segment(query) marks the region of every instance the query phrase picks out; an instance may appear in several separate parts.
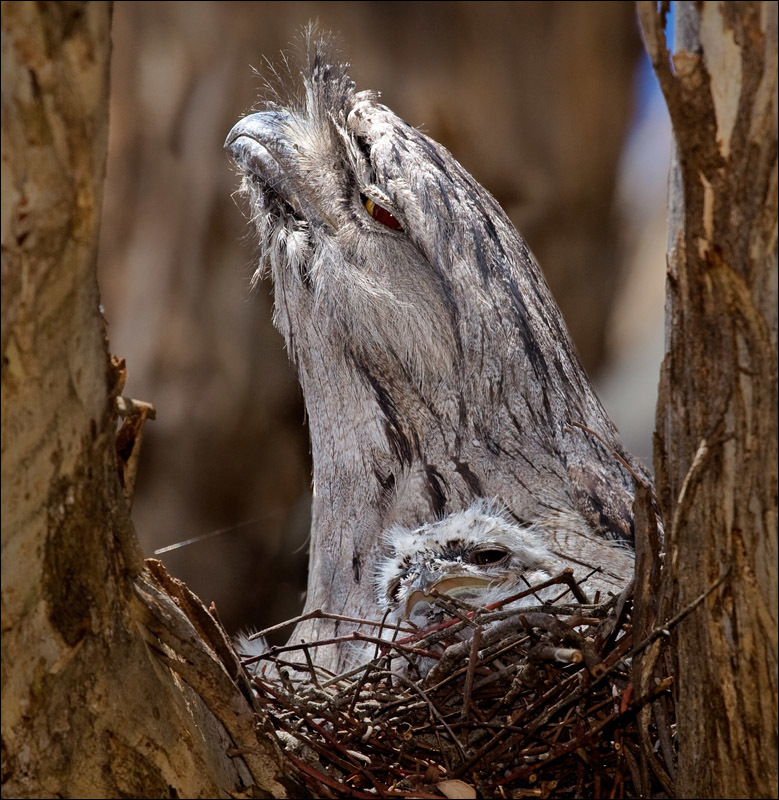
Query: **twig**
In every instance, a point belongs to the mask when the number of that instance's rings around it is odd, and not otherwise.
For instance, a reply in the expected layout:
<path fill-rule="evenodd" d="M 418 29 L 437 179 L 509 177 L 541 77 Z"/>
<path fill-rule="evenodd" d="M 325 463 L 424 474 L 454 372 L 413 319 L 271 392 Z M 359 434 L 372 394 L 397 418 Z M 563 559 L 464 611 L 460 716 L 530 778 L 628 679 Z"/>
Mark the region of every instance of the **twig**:
<path fill-rule="evenodd" d="M 481 642 L 482 633 L 480 628 L 476 628 L 473 633 L 471 648 L 466 675 L 464 691 L 463 704 L 461 715 L 463 719 L 467 719 L 471 700 L 471 696 L 473 684 L 475 669 L 478 658 L 478 653 Z"/>
<path fill-rule="evenodd" d="M 635 471 L 622 455 L 611 445 L 596 431 L 576 421 L 570 421 L 570 424 L 588 433 L 598 439 L 628 471 L 637 483 L 647 485 L 646 479 L 636 473 Z"/>
<path fill-rule="evenodd" d="M 630 651 L 629 658 L 640 652 L 650 644 L 660 637 L 667 637 L 671 629 L 674 627 L 694 610 L 713 592 L 722 584 L 729 575 L 731 570 L 731 566 L 727 566 L 721 575 L 714 583 L 687 606 L 670 620 L 662 627 L 653 629 L 643 640 Z"/>
<path fill-rule="evenodd" d="M 311 677 L 312 681 L 317 688 L 321 688 L 319 683 L 317 677 L 314 665 L 312 661 L 308 647 L 305 646 L 306 644 L 305 640 L 301 640 L 301 644 Z"/>
<path fill-rule="evenodd" d="M 582 604 L 588 604 L 589 600 L 587 596 L 574 578 L 574 570 L 570 567 L 563 570 L 564 581 L 568 587 L 569 587 L 577 601 Z"/>
<path fill-rule="evenodd" d="M 399 673 L 388 670 L 380 670 L 380 672 L 390 675 L 401 682 L 420 695 L 427 703 L 430 709 L 449 734 L 452 741 L 457 748 L 461 756 L 463 763 L 468 759 L 468 755 L 451 728 L 448 724 L 422 688 Z"/>
<path fill-rule="evenodd" d="M 298 616 L 291 619 L 262 630 L 248 637 L 251 640 L 265 636 L 270 633 L 311 619 L 327 619 L 337 621 L 343 621 L 366 625 L 372 627 L 383 627 L 384 623 L 375 621 L 336 614 L 318 609 Z M 414 629 L 403 629 L 412 633 Z"/>

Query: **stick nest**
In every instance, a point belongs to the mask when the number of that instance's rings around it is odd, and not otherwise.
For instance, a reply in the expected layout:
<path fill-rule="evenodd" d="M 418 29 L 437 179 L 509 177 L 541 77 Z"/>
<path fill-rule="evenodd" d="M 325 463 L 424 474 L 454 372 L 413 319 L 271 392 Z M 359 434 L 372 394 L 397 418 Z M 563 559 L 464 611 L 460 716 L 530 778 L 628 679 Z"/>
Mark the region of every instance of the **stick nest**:
<path fill-rule="evenodd" d="M 374 657 L 337 677 L 314 665 L 309 644 L 278 647 L 245 662 L 260 701 L 306 791 L 316 798 L 447 798 L 671 797 L 675 755 L 673 739 L 674 709 L 666 644 L 668 631 L 639 632 L 632 613 L 632 586 L 603 604 L 585 604 L 568 572 L 543 585 L 559 582 L 562 592 L 555 602 L 518 610 L 502 607 L 534 589 L 478 610 L 443 596 L 436 599 L 445 621 L 426 631 L 389 630 L 368 620 L 348 638 L 372 648 Z"/>

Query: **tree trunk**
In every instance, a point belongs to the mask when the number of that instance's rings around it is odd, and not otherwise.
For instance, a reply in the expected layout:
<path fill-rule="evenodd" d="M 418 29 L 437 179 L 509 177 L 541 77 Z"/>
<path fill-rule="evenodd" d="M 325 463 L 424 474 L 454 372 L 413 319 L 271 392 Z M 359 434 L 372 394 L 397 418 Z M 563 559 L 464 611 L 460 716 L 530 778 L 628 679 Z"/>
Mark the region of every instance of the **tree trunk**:
<path fill-rule="evenodd" d="M 256 726 L 253 698 L 215 622 L 191 595 L 154 564 L 145 568 L 129 517 L 129 507 L 119 475 L 125 463 L 116 454 L 116 399 L 123 373 L 109 360 L 95 274 L 97 240 L 106 156 L 111 4 L 99 2 L 2 3 L 3 92 L 2 97 L 2 661 L 3 796 L 52 797 L 284 796 L 274 742 Z"/>
<path fill-rule="evenodd" d="M 677 3 L 675 51 L 671 57 L 665 46 L 664 19 L 668 4 L 640 2 L 639 13 L 646 43 L 668 104 L 676 141 L 670 179 L 666 346 L 658 404 L 655 461 L 658 494 L 667 526 L 666 617 L 678 613 L 700 594 L 714 587 L 704 602 L 673 633 L 677 677 L 679 758 L 676 791 L 678 797 L 777 797 L 777 5 L 772 2 Z"/>

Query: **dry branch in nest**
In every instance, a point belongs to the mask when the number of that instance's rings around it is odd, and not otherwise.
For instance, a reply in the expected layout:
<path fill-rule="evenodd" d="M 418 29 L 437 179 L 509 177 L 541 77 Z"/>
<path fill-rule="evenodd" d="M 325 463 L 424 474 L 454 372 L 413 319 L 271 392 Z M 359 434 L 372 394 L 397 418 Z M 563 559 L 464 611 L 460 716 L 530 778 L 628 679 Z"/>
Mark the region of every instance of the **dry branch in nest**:
<path fill-rule="evenodd" d="M 260 702 L 308 792 L 317 797 L 499 798 L 550 797 L 643 797 L 671 795 L 674 770 L 674 709 L 664 631 L 653 631 L 640 642 L 634 641 L 633 586 L 602 604 L 584 604 L 569 570 L 542 585 L 559 584 L 562 592 L 554 602 L 517 610 L 503 607 L 541 586 L 478 610 L 445 596 L 435 600 L 446 613 L 446 621 L 426 631 L 384 630 L 380 623 L 365 621 L 350 636 L 327 641 L 273 648 L 245 662 Z M 374 657 L 337 677 L 314 665 L 310 649 L 346 639 L 374 646 Z"/>

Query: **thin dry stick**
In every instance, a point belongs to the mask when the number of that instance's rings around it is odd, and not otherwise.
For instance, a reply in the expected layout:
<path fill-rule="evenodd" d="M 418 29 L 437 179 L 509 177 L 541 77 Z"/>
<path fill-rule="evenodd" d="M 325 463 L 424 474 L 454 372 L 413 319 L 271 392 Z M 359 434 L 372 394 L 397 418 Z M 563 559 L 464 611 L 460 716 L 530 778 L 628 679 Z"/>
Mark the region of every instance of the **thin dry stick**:
<path fill-rule="evenodd" d="M 310 655 L 309 648 L 305 646 L 306 644 L 305 640 L 301 640 L 301 643 L 305 658 L 308 666 L 312 681 L 317 688 L 321 688 L 319 683 L 317 677 L 314 665 Z"/>
<path fill-rule="evenodd" d="M 581 588 L 579 584 L 574 578 L 574 570 L 570 567 L 563 570 L 564 581 L 571 591 L 578 602 L 585 605 L 589 603 L 589 600 L 587 596 Z"/>
<path fill-rule="evenodd" d="M 637 483 L 646 485 L 646 480 L 636 473 L 625 459 L 610 445 L 605 441 L 601 435 L 592 429 L 576 421 L 570 421 L 570 424 L 581 429 L 599 440 L 613 455 L 631 475 Z"/>
<path fill-rule="evenodd" d="M 365 619 L 341 615 L 323 611 L 320 608 L 313 611 L 282 622 L 251 635 L 248 639 L 253 640 L 265 636 L 268 634 L 310 619 L 326 619 L 338 621 L 343 621 L 366 625 L 372 627 L 383 627 L 384 623 Z M 412 633 L 414 629 L 402 629 Z"/>
<path fill-rule="evenodd" d="M 468 759 L 468 755 L 451 728 L 448 724 L 422 688 L 402 675 L 398 673 L 388 670 L 381 670 L 381 672 L 393 677 L 406 685 L 413 691 L 418 693 L 426 702 L 433 713 L 446 730 L 459 752 L 464 763 Z"/>
<path fill-rule="evenodd" d="M 466 675 L 464 691 L 463 704 L 461 714 L 461 718 L 466 719 L 468 716 L 476 664 L 478 659 L 478 653 L 481 642 L 482 634 L 480 628 L 476 628 L 473 633 L 473 637 Z"/>
<path fill-rule="evenodd" d="M 700 595 L 689 605 L 667 623 L 663 628 L 655 629 L 641 642 L 630 650 L 628 657 L 633 657 L 657 639 L 668 635 L 670 629 L 676 625 L 696 608 L 711 593 L 722 583 L 730 572 L 729 567 L 713 585 Z M 578 701 L 587 692 L 591 691 L 605 680 L 624 660 L 625 655 L 605 670 L 601 676 L 595 679 L 591 685 L 575 691 L 544 713 L 527 732 L 528 737 L 537 731 L 561 710 L 571 704 Z M 471 760 L 458 769 L 456 776 L 461 775 L 487 754 L 503 736 L 498 732 Z"/>

